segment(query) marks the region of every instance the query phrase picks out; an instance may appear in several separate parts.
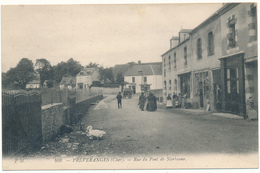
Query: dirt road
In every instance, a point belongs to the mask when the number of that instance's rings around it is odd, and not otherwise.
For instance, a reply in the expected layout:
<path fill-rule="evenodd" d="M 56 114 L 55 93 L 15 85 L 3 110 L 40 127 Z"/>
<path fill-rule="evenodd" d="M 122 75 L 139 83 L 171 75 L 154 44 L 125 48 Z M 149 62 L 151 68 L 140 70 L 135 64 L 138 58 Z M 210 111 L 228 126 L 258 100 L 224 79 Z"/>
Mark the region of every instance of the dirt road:
<path fill-rule="evenodd" d="M 180 110 L 170 109 L 165 109 L 163 105 L 159 106 L 158 110 L 155 112 L 140 111 L 137 105 L 138 101 L 138 95 L 130 99 L 123 99 L 123 108 L 118 110 L 116 100 L 110 100 L 102 103 L 94 109 L 93 107 L 82 121 L 86 126 L 91 125 L 95 129 L 102 129 L 107 132 L 103 140 L 93 142 L 96 147 L 94 152 L 90 151 L 90 154 L 119 155 L 145 155 L 172 154 L 185 153 L 189 154 L 196 153 L 200 154 L 207 153 L 221 153 L 226 154 L 253 153 L 258 151 L 258 136 L 257 121 L 248 121 L 237 119 L 232 119 L 214 116 L 208 112 L 200 113 L 184 113 Z"/>
<path fill-rule="evenodd" d="M 184 154 L 182 155 L 199 154 L 249 154 L 258 152 L 258 130 L 257 121 L 248 121 L 241 119 L 234 119 L 215 116 L 211 113 L 200 111 L 195 111 L 188 112 L 181 109 L 165 109 L 165 105 L 158 105 L 158 110 L 155 112 L 141 111 L 138 107 L 138 96 L 135 96 L 131 99 L 122 99 L 123 106 L 122 110 L 117 108 L 117 103 L 114 96 L 110 96 L 99 102 L 98 105 L 92 106 L 81 122 L 85 128 L 90 125 L 95 129 L 100 129 L 106 131 L 106 135 L 100 140 L 92 140 L 88 138 L 84 130 L 82 132 L 76 125 L 73 132 L 64 136 L 60 136 L 55 139 L 44 144 L 41 149 L 25 151 L 24 156 L 32 158 L 68 157 L 75 156 L 138 156 L 167 155 Z M 65 137 L 67 141 L 62 141 Z"/>

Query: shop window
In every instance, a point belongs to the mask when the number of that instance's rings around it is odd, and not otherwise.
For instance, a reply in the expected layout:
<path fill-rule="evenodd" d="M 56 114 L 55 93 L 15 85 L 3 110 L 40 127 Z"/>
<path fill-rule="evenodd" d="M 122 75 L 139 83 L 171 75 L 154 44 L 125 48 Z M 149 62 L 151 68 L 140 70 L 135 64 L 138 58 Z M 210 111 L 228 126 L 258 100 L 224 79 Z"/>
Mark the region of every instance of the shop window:
<path fill-rule="evenodd" d="M 228 94 L 235 93 L 239 94 L 239 73 L 238 68 L 230 68 L 232 69 L 227 69 L 226 73 L 227 85 L 227 92 Z"/>
<path fill-rule="evenodd" d="M 202 59 L 202 47 L 201 38 L 197 39 L 197 59 Z"/>
<path fill-rule="evenodd" d="M 199 96 L 201 91 L 202 91 L 203 96 L 207 98 L 209 98 L 210 94 L 210 82 L 207 70 L 206 72 L 202 72 L 198 73 L 195 74 L 195 84 L 196 88 L 197 92 L 196 90 L 196 95 Z"/>
<path fill-rule="evenodd" d="M 187 66 L 187 47 L 184 47 L 184 66 Z"/>
<path fill-rule="evenodd" d="M 208 35 L 208 56 L 214 55 L 214 43 L 213 32 L 209 32 Z"/>
<path fill-rule="evenodd" d="M 188 99 L 190 96 L 190 76 L 188 75 L 183 75 L 181 78 L 181 93 L 184 97 L 185 94 Z"/>

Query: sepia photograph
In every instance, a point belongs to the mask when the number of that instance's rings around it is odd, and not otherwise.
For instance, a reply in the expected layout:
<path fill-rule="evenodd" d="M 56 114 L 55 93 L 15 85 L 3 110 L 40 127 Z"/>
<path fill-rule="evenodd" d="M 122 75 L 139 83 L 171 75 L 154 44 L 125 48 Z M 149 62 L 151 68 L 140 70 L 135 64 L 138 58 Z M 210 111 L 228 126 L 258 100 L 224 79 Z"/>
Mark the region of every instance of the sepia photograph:
<path fill-rule="evenodd" d="M 31 3 L 1 4 L 1 44 L 2 134 L 2 171 L 13 171 L 35 170 L 39 171 L 54 170 L 198 170 L 240 169 L 255 171 L 259 170 L 258 81 L 258 23 L 257 2 L 187 2 L 100 3 L 72 3 L 57 4 Z"/>

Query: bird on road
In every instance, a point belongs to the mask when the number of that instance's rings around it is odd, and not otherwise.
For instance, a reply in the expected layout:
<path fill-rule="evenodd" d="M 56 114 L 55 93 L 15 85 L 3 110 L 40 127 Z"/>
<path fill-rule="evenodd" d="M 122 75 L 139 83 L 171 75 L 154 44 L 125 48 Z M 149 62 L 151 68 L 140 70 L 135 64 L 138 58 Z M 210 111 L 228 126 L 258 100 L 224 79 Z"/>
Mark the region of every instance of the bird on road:
<path fill-rule="evenodd" d="M 89 139 L 93 139 L 96 138 L 97 140 L 101 138 L 102 138 L 102 136 L 106 134 L 106 132 L 101 130 L 94 130 L 93 131 L 92 126 L 88 126 L 86 131 L 87 133 L 87 137 L 88 135 Z"/>

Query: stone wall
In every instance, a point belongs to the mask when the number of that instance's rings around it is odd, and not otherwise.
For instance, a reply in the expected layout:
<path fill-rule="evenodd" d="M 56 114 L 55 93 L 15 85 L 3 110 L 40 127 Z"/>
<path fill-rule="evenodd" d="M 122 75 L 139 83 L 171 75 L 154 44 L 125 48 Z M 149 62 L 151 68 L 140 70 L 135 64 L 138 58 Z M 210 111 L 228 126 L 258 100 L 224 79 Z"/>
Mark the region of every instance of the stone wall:
<path fill-rule="evenodd" d="M 48 105 L 42 106 L 42 135 L 43 141 L 50 140 L 51 138 L 55 136 L 59 133 L 59 129 L 64 123 L 64 114 L 63 107 L 62 103 L 56 103 L 58 104 Z"/>
<path fill-rule="evenodd" d="M 60 131 L 60 127 L 63 125 L 71 125 L 79 122 L 81 119 L 86 113 L 88 109 L 92 104 L 97 102 L 99 100 L 103 99 L 103 95 L 96 95 L 98 96 L 93 96 L 83 101 L 76 103 L 73 104 L 72 102 L 70 106 L 65 106 L 61 103 L 54 104 L 52 105 L 48 105 L 42 106 L 42 137 L 43 141 L 45 141 L 49 140 L 58 135 Z"/>

